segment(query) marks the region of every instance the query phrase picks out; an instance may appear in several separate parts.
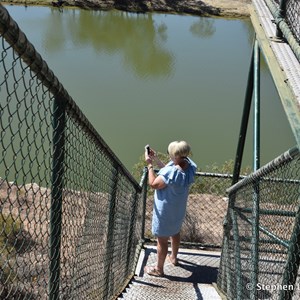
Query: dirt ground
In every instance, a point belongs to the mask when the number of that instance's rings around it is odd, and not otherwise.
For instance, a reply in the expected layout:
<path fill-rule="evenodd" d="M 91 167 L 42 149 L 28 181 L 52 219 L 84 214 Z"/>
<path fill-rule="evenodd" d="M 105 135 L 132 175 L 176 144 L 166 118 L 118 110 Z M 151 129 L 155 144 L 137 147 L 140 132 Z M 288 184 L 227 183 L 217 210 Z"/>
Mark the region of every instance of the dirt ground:
<path fill-rule="evenodd" d="M 110 10 L 115 9 L 127 11 L 143 13 L 148 12 L 157 12 L 170 13 L 187 14 L 209 16 L 215 16 L 233 18 L 243 18 L 249 16 L 249 6 L 252 0 L 177 0 L 53 0 L 11 0 L 1 2 L 6 4 L 29 5 L 34 5 L 73 6 L 88 9 Z"/>

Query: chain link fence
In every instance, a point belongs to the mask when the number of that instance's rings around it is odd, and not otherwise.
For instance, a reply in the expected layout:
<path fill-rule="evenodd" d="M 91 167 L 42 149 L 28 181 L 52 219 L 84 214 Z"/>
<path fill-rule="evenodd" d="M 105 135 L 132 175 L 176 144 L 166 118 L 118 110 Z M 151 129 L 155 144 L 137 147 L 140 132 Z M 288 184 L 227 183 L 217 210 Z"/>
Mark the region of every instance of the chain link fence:
<path fill-rule="evenodd" d="M 281 14 L 290 28 L 292 32 L 299 44 L 300 44 L 300 5 L 299 1 L 295 0 L 287 0 L 283 1 L 277 0 L 273 0 L 279 10 L 281 6 Z"/>
<path fill-rule="evenodd" d="M 300 194 L 300 155 L 297 147 L 286 152 L 268 164 L 228 189 L 229 195 L 229 208 L 225 224 L 222 254 L 218 280 L 218 285 L 227 295 L 229 299 L 293 299 L 299 299 L 300 295 L 298 270 L 300 262 L 300 212 L 299 208 Z"/>
<path fill-rule="evenodd" d="M 286 20 L 288 25 L 291 29 L 293 33 L 293 34 L 298 42 L 299 45 L 300 43 L 300 5 L 299 1 L 293 0 L 289 0 L 291 1 L 287 1 L 286 6 Z"/>
<path fill-rule="evenodd" d="M 300 4 L 299 0 L 264 0 L 272 14 L 274 18 L 274 22 L 276 23 L 277 27 L 277 34 L 280 38 L 284 37 L 285 38 L 298 59 L 300 62 Z"/>
<path fill-rule="evenodd" d="M 146 177 L 138 184 L 119 161 L 85 117 L 48 67 L 11 18 L 5 8 L 0 5 L 0 97 L 0 129 L 1 133 L 0 148 L 0 299 L 111 299 L 121 292 L 129 278 L 133 275 L 138 253 L 142 243 L 144 224 L 144 207 L 146 191 Z"/>

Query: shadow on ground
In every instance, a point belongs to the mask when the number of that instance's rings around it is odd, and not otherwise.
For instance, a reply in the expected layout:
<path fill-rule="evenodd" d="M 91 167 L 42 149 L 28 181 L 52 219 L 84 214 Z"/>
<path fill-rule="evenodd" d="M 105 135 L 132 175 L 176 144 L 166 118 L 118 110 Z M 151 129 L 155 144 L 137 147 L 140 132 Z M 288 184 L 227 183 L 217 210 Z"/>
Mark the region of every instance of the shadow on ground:
<path fill-rule="evenodd" d="M 185 251 L 186 252 L 179 252 L 178 257 L 179 266 L 174 266 L 166 260 L 165 267 L 165 274 L 164 278 L 174 281 L 186 282 L 195 283 L 201 283 L 210 284 L 216 282 L 218 273 L 220 256 L 219 254 L 214 254 L 189 252 Z M 157 256 L 156 249 L 146 248 L 145 253 L 140 272 L 139 276 L 144 276 L 144 267 L 147 265 L 155 265 Z"/>

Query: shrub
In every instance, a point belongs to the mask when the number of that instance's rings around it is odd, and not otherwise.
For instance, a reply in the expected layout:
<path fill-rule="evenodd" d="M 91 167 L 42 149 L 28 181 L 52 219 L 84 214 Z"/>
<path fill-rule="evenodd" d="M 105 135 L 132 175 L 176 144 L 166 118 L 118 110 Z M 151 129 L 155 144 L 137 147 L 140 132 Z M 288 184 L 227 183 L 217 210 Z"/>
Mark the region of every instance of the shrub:
<path fill-rule="evenodd" d="M 4 215 L 0 215 L 0 283 L 4 285 L 4 294 L 6 288 L 9 283 L 13 282 L 15 275 L 11 269 L 11 260 L 15 259 L 16 250 L 15 246 L 18 239 L 18 236 L 22 229 L 21 221 L 15 219 L 10 215 L 6 216 Z"/>

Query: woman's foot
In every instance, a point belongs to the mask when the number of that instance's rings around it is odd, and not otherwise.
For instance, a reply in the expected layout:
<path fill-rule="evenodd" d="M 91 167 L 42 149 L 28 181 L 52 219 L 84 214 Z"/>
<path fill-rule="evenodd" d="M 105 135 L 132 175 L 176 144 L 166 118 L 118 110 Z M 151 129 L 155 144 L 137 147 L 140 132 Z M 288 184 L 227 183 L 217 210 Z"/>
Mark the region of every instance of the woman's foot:
<path fill-rule="evenodd" d="M 164 276 L 164 273 L 161 271 L 156 268 L 158 267 L 152 266 L 145 266 L 144 271 L 147 274 L 153 276 L 160 277 Z"/>
<path fill-rule="evenodd" d="M 178 260 L 178 259 L 171 256 L 172 255 L 167 255 L 167 257 L 170 263 L 174 265 L 174 266 L 178 266 L 179 265 Z"/>

